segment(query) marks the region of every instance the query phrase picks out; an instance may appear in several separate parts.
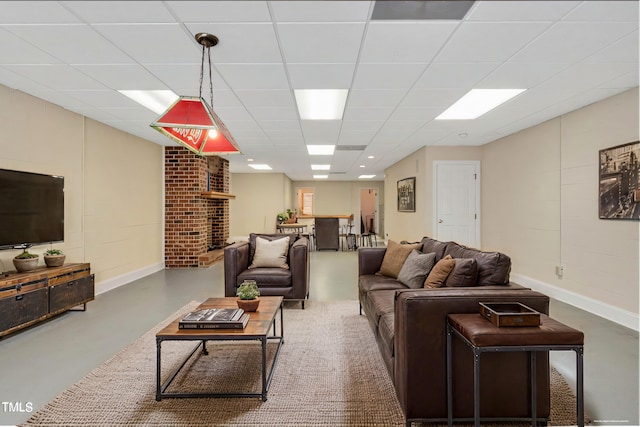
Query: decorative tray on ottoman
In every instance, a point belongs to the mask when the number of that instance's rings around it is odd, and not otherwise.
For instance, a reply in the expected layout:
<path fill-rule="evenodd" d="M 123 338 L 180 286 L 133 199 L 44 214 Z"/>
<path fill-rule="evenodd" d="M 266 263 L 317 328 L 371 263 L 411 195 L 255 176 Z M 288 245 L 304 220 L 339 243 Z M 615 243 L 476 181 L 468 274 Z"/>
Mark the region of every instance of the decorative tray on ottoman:
<path fill-rule="evenodd" d="M 540 313 L 523 304 L 515 302 L 504 303 L 500 302 L 498 303 L 479 303 L 480 307 L 480 313 L 497 327 L 530 326 L 540 326 Z"/>

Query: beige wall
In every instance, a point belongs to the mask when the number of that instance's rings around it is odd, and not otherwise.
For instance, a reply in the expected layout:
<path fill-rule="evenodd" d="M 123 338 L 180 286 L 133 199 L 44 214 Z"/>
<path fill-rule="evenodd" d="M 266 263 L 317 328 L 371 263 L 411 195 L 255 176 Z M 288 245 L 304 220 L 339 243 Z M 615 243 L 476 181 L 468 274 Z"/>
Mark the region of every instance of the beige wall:
<path fill-rule="evenodd" d="M 230 200 L 230 237 L 232 241 L 236 237 L 247 236 L 251 233 L 274 233 L 276 229 L 277 214 L 291 207 L 292 202 L 291 189 L 291 181 L 286 175 L 279 173 L 271 173 L 249 174 L 236 173 L 231 175 L 230 186 L 230 193 L 236 195 L 236 199 Z"/>
<path fill-rule="evenodd" d="M 598 150 L 638 140 L 638 92 L 636 88 L 484 146 L 482 178 L 483 245 L 502 249 L 512 257 L 514 274 L 524 280 L 533 279 L 532 284 L 550 285 L 549 291 L 559 290 L 568 299 L 580 299 L 586 306 L 595 300 L 606 311 L 617 308 L 638 315 L 639 261 L 639 223 L 635 221 L 603 220 L 598 219 Z M 555 276 L 555 265 L 564 266 L 563 278 Z"/>
<path fill-rule="evenodd" d="M 480 160 L 482 156 L 482 147 L 439 147 L 433 146 L 420 149 L 385 170 L 385 186 L 387 190 L 385 194 L 385 237 L 398 242 L 403 240 L 412 241 L 418 240 L 424 236 L 434 236 L 433 227 L 433 161 L 462 160 Z M 416 176 L 416 189 L 415 212 L 397 212 L 397 181 L 406 178 Z"/>
<path fill-rule="evenodd" d="M 64 250 L 67 255 L 67 262 L 90 262 L 96 276 L 97 292 L 101 292 L 101 284 L 143 269 L 162 267 L 162 147 L 98 123 L 42 100 L 0 85 L 0 126 L 3 130 L 0 139 L 0 167 L 33 172 L 64 175 L 65 179 L 65 242 L 54 246 Z M 0 270 L 14 270 L 11 259 L 18 251 L 0 251 Z M 37 246 L 32 251 L 41 255 L 49 246 Z"/>

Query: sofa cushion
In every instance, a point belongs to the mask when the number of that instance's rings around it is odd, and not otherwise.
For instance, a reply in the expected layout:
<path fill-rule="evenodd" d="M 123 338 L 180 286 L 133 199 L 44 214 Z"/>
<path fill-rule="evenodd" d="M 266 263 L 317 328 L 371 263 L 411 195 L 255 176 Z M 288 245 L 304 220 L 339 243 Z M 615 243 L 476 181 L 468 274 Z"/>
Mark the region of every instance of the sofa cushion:
<path fill-rule="evenodd" d="M 508 256 L 499 252 L 486 252 L 460 245 L 454 242 L 448 242 L 445 253 L 455 258 L 473 258 L 477 261 L 478 273 L 477 286 L 496 285 L 503 285 L 509 283 L 509 276 L 511 268 L 511 261 Z"/>
<path fill-rule="evenodd" d="M 408 255 L 399 273 L 397 280 L 410 288 L 422 288 L 427 276 L 435 264 L 436 253 L 422 253 L 415 249 Z"/>
<path fill-rule="evenodd" d="M 394 356 L 394 323 L 395 313 L 393 312 L 383 314 L 380 318 L 378 327 L 379 331 L 379 336 L 383 343 L 386 348 L 388 354 L 392 357 Z"/>
<path fill-rule="evenodd" d="M 368 296 L 370 303 L 371 312 L 375 326 L 379 325 L 380 318 L 385 314 L 394 312 L 396 290 L 379 290 L 381 291 L 370 292 Z"/>
<path fill-rule="evenodd" d="M 289 269 L 287 262 L 287 257 L 289 249 L 289 236 L 280 239 L 268 240 L 261 237 L 256 237 L 256 250 L 251 265 L 247 268 L 251 269 L 259 267 L 268 267 Z"/>
<path fill-rule="evenodd" d="M 449 255 L 444 257 L 444 258 L 437 262 L 427 277 L 424 283 L 424 288 L 439 288 L 443 286 L 448 276 L 454 268 L 455 264 L 455 260 Z"/>
<path fill-rule="evenodd" d="M 446 279 L 445 284 L 446 287 L 470 287 L 476 285 L 477 277 L 477 261 L 473 258 L 456 258 L 454 268 Z"/>
<path fill-rule="evenodd" d="M 443 258 L 445 254 L 447 243 L 436 240 L 426 236 L 423 237 L 421 242 L 422 244 L 422 252 L 425 253 L 432 253 L 432 252 L 436 254 L 436 262 Z"/>
<path fill-rule="evenodd" d="M 364 275 L 359 277 L 358 285 L 360 290 L 366 293 L 370 291 L 387 290 L 406 289 L 407 287 L 401 283 L 394 279 L 390 277 L 379 275 Z"/>
<path fill-rule="evenodd" d="M 255 280 L 259 288 L 263 286 L 274 287 L 290 287 L 292 284 L 291 271 L 287 269 L 275 268 L 254 268 L 241 272 L 237 277 L 237 286 L 245 280 Z"/>
<path fill-rule="evenodd" d="M 410 244 L 399 244 L 392 240 L 389 240 L 387 247 L 380 269 L 379 273 L 386 276 L 396 279 L 406 259 L 413 249 L 418 249 L 422 246 L 420 243 Z"/>

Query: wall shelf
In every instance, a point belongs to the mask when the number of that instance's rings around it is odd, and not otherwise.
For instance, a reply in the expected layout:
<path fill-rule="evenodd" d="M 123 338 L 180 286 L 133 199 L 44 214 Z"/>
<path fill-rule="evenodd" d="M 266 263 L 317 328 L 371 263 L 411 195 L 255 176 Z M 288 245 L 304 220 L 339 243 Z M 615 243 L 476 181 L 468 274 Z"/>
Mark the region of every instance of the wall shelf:
<path fill-rule="evenodd" d="M 232 194 L 213 191 L 208 191 L 204 192 L 201 192 L 201 196 L 204 198 L 209 199 L 234 199 L 237 197 L 236 196 Z"/>

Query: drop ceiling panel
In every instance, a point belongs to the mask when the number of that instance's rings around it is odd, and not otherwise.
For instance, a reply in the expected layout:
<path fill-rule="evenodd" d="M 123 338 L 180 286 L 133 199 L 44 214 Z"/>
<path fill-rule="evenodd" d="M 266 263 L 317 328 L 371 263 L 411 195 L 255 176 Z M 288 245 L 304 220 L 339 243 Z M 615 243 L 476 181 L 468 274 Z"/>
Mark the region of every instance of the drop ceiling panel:
<path fill-rule="evenodd" d="M 414 108 L 402 107 L 395 110 L 389 118 L 390 121 L 394 121 L 397 120 L 401 121 L 406 120 L 412 120 L 421 121 L 425 123 L 432 120 L 436 117 L 442 112 L 442 108 Z"/>
<path fill-rule="evenodd" d="M 305 138 L 305 142 L 308 144 L 313 143 L 317 143 L 332 144 L 336 142 L 341 126 L 341 121 L 337 120 L 320 120 L 316 121 L 306 120 L 302 120 L 301 122 L 303 134 Z"/>
<path fill-rule="evenodd" d="M 632 22 L 638 22 L 639 5 L 637 1 L 584 1 L 563 19 L 566 21 L 589 21 L 593 22 L 602 21 L 604 16 L 609 21 Z"/>
<path fill-rule="evenodd" d="M 212 62 L 216 64 L 225 63 L 247 63 L 270 62 L 281 62 L 282 60 L 272 23 L 235 23 L 231 24 L 225 23 L 209 24 L 195 23 L 186 25 L 190 32 L 194 35 L 201 32 L 213 34 L 218 37 L 219 43 L 211 49 Z"/>
<path fill-rule="evenodd" d="M 175 92 L 185 95 L 188 94 L 197 95 L 199 90 L 200 62 L 196 63 L 168 64 L 143 64 L 147 70 Z M 214 67 L 212 70 L 212 80 L 214 91 L 214 97 L 217 90 L 228 89 L 228 86 Z M 203 83 L 206 89 L 208 87 L 208 73 Z"/>
<path fill-rule="evenodd" d="M 266 1 L 236 1 L 170 1 L 166 2 L 169 7 L 182 21 L 189 22 L 267 22 L 271 20 L 268 7 Z"/>
<path fill-rule="evenodd" d="M 113 90 L 88 90 L 84 91 L 72 90 L 67 91 L 61 91 L 61 93 L 65 94 L 87 105 L 97 108 L 103 108 L 107 107 L 114 108 L 130 108 L 141 107 L 129 98 Z"/>
<path fill-rule="evenodd" d="M 434 62 L 496 62 L 505 61 L 527 44 L 536 38 L 549 27 L 550 23 L 502 23 L 466 22 L 461 24 L 451 38 L 436 57 Z"/>
<path fill-rule="evenodd" d="M 51 1 L 10 1 L 8 2 L 2 2 L 2 12 L 0 15 L 0 24 L 8 23 L 15 24 L 35 24 L 58 23 L 78 23 L 80 20 L 59 3 Z"/>
<path fill-rule="evenodd" d="M 0 55 L 0 64 L 51 64 L 61 62 L 52 56 L 44 52 L 37 47 L 23 40 L 10 32 L 0 28 L 0 44 L 2 47 L 2 55 Z"/>
<path fill-rule="evenodd" d="M 434 63 L 429 66 L 417 82 L 414 89 L 443 88 L 470 88 L 500 65 L 500 63 L 494 62 L 489 63 L 485 62 L 478 62 L 474 63 Z"/>
<path fill-rule="evenodd" d="M 119 48 L 136 59 L 140 63 L 154 63 L 158 64 L 171 63 L 187 63 L 200 62 L 201 56 L 201 50 L 192 35 L 188 34 L 177 24 L 95 24 L 94 28 Z"/>
<path fill-rule="evenodd" d="M 407 92 L 406 90 L 351 90 L 349 93 L 347 103 L 347 107 L 395 107 L 400 102 Z"/>
<path fill-rule="evenodd" d="M 275 120 L 279 119 L 284 120 L 294 120 L 298 118 L 298 114 L 296 109 L 292 107 L 249 107 L 249 111 L 255 120 Z"/>
<path fill-rule="evenodd" d="M 89 90 L 103 90 L 107 88 L 98 82 L 88 77 L 82 73 L 67 65 L 5 65 L 4 67 L 27 78 L 40 82 L 52 89 L 61 90 L 86 89 Z"/>
<path fill-rule="evenodd" d="M 144 121 L 150 123 L 156 119 L 157 119 L 158 115 L 152 111 L 148 110 L 145 108 L 105 108 L 102 110 L 108 113 L 121 120 L 130 121 Z"/>
<path fill-rule="evenodd" d="M 508 88 L 529 88 L 534 87 L 540 84 L 570 65 L 566 63 L 554 63 L 548 62 L 544 63 L 534 62 L 508 62 L 503 64 L 478 83 L 475 88 L 493 88 L 497 89 Z"/>
<path fill-rule="evenodd" d="M 639 72 L 637 64 L 634 71 L 627 73 L 605 83 L 598 86 L 598 88 L 604 88 L 602 89 L 611 88 L 616 88 L 621 89 L 630 88 L 638 86 L 638 80 Z"/>
<path fill-rule="evenodd" d="M 450 36 L 457 26 L 458 22 L 447 22 L 437 21 L 435 22 L 372 22 L 368 27 L 360 58 L 361 63 L 397 63 L 401 62 L 416 63 L 427 63 L 431 61 L 441 46 Z"/>
<path fill-rule="evenodd" d="M 288 22 L 286 21 L 299 22 L 332 21 L 338 22 L 343 21 L 347 22 L 352 21 L 365 21 L 368 16 L 372 1 L 315 1 L 311 2 L 302 0 L 304 1 L 279 1 L 271 2 L 270 6 L 276 21 L 281 22 Z"/>
<path fill-rule="evenodd" d="M 289 63 L 353 63 L 360 49 L 360 45 L 363 35 L 365 23 L 284 23 L 277 26 L 279 37 L 285 60 Z"/>
<path fill-rule="evenodd" d="M 385 120 L 360 120 L 356 121 L 350 120 L 344 120 L 342 126 L 342 131 L 367 131 L 375 133 L 384 124 Z"/>
<path fill-rule="evenodd" d="M 374 107 L 370 108 L 362 107 L 353 107 L 346 109 L 343 118 L 346 120 L 386 120 L 393 111 L 393 108 L 383 107 Z"/>
<path fill-rule="evenodd" d="M 74 68 L 105 85 L 115 90 L 167 90 L 167 86 L 150 73 L 143 67 L 139 65 L 108 65 L 75 65 Z"/>
<path fill-rule="evenodd" d="M 634 64 L 639 64 L 639 54 L 638 45 L 639 35 L 637 30 L 636 30 L 604 49 L 601 50 L 595 53 L 584 60 L 585 63 L 592 63 L 599 62 L 603 63 L 610 62 L 626 62 Z"/>
<path fill-rule="evenodd" d="M 289 87 L 286 77 L 283 64 L 219 64 L 216 67 L 225 81 L 232 87 L 238 90 L 250 90 L 263 89 L 267 90 L 280 89 L 288 89 Z"/>
<path fill-rule="evenodd" d="M 544 83 L 539 86 L 542 88 L 552 88 L 560 91 L 571 90 L 575 91 L 597 87 L 626 73 L 628 69 L 625 64 L 609 63 L 598 63 L 594 64 L 585 64 L 573 66 L 560 72 Z"/>
<path fill-rule="evenodd" d="M 295 108 L 295 105 L 291 91 L 287 90 L 237 90 L 235 93 L 244 105 L 249 108 L 256 107 L 278 107 Z"/>
<path fill-rule="evenodd" d="M 226 108 L 215 105 L 215 111 L 225 123 L 232 121 L 249 121 L 253 122 L 252 116 L 248 113 L 246 109 L 242 107 L 238 108 Z"/>
<path fill-rule="evenodd" d="M 288 64 L 287 67 L 292 89 L 345 89 L 350 87 L 354 75 L 355 67 L 355 62 L 348 64 Z"/>
<path fill-rule="evenodd" d="M 367 130 L 363 131 L 353 130 L 345 130 L 343 129 L 340 133 L 337 143 L 339 145 L 349 145 L 354 144 L 363 145 L 367 145 L 375 135 L 377 132 L 377 130 Z"/>
<path fill-rule="evenodd" d="M 512 58 L 513 61 L 526 62 L 575 62 L 595 53 L 604 47 L 633 32 L 638 28 L 637 24 L 629 23 L 572 23 L 568 22 L 555 24 L 552 28 Z"/>
<path fill-rule="evenodd" d="M 569 12 L 581 3 L 580 1 L 558 1 L 552 0 L 550 1 L 478 1 L 472 9 L 467 17 L 468 21 L 545 21 L 560 20 Z"/>
<path fill-rule="evenodd" d="M 161 1 L 111 1 L 66 1 L 61 3 L 67 8 L 72 11 L 86 21 L 98 23 L 164 23 L 175 22 L 174 18 Z"/>
<path fill-rule="evenodd" d="M 300 124 L 298 120 L 258 120 L 258 125 L 266 131 L 274 131 L 278 130 L 287 131 L 295 131 L 302 132 L 301 131 Z M 302 136 L 301 132 L 299 135 Z"/>
<path fill-rule="evenodd" d="M 353 89 L 408 89 L 414 84 L 425 68 L 425 64 L 361 64 L 357 69 L 353 85 Z"/>
<path fill-rule="evenodd" d="M 67 25 L 30 25 L 8 26 L 4 28 L 63 62 L 73 64 L 121 64 L 134 63 L 131 58 L 87 25 L 81 24 L 71 24 Z"/>
<path fill-rule="evenodd" d="M 413 90 L 407 95 L 400 105 L 402 107 L 431 107 L 442 108 L 443 110 L 451 105 L 466 93 L 467 89 L 422 89 L 420 90 Z"/>

